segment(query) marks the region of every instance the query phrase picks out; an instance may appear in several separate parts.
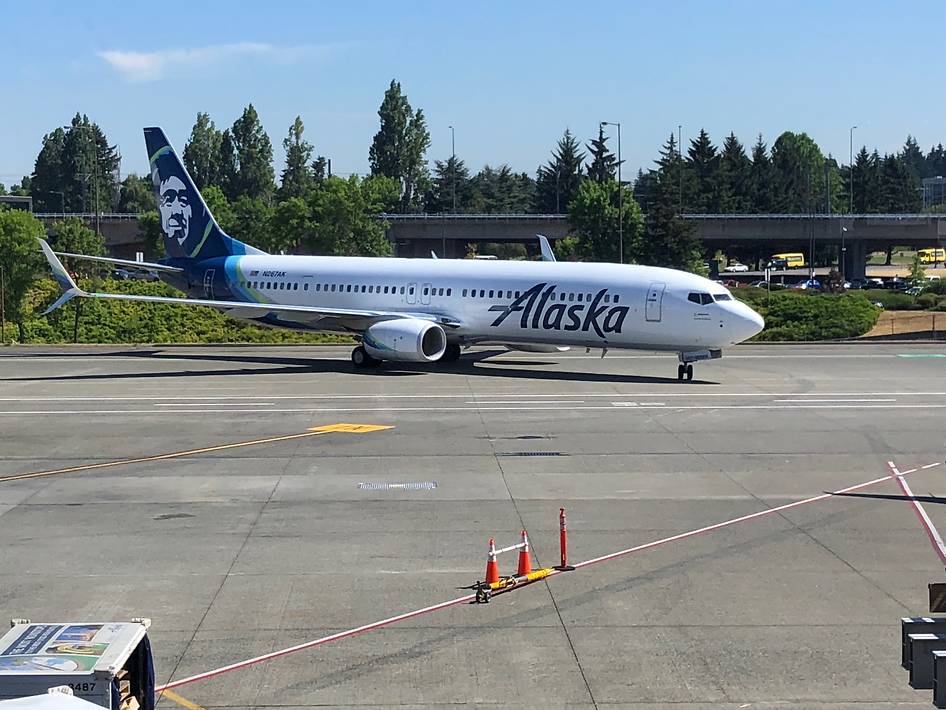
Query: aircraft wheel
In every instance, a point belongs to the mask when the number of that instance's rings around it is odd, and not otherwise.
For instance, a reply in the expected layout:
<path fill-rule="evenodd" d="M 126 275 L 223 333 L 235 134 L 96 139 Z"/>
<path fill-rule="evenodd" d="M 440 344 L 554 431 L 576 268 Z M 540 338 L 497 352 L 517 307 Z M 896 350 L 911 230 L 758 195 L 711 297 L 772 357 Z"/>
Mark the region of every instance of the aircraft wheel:
<path fill-rule="evenodd" d="M 379 361 L 369 355 L 363 346 L 356 346 L 351 353 L 351 360 L 354 365 L 359 368 L 364 368 L 372 366 L 378 363 Z"/>
<path fill-rule="evenodd" d="M 686 367 L 686 371 L 685 373 L 687 382 L 688 381 L 692 381 L 693 377 L 693 365 L 691 364 L 687 364 Z"/>
<path fill-rule="evenodd" d="M 685 376 L 686 369 L 684 364 L 679 364 L 678 367 L 678 379 L 679 381 L 683 381 Z"/>
<path fill-rule="evenodd" d="M 455 362 L 459 359 L 461 352 L 461 348 L 459 344 L 448 344 L 444 353 L 440 360 L 444 362 Z"/>

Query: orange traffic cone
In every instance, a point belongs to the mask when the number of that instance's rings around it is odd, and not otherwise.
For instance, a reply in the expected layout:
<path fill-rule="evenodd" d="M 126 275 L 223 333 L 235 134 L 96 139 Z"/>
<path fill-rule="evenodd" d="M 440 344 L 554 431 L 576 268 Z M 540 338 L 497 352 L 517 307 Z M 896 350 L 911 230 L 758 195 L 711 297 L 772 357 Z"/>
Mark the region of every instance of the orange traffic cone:
<path fill-rule="evenodd" d="M 489 549 L 488 553 L 485 578 L 485 583 L 490 584 L 498 582 L 500 578 L 496 553 L 494 539 L 490 538 L 489 543 Z"/>
<path fill-rule="evenodd" d="M 517 576 L 521 576 L 528 575 L 531 571 L 531 561 L 529 543 L 527 534 L 525 530 L 522 530 L 522 546 L 519 553 Z"/>

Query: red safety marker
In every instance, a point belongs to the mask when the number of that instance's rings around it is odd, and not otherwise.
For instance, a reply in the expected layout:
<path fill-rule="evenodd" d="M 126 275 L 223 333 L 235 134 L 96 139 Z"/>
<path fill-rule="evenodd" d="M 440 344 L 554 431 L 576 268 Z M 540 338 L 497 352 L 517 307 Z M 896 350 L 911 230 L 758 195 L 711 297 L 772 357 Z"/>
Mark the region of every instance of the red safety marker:
<path fill-rule="evenodd" d="M 570 571 L 575 569 L 574 567 L 569 565 L 567 559 L 567 530 L 565 508 L 560 508 L 560 565 L 557 569 L 561 571 Z"/>
<path fill-rule="evenodd" d="M 522 576 L 527 575 L 532 571 L 531 564 L 530 550 L 528 538 L 526 530 L 522 530 L 521 535 L 522 540 L 519 555 L 517 576 Z"/>
<path fill-rule="evenodd" d="M 494 539 L 490 537 L 485 577 L 485 583 L 490 584 L 498 582 L 500 578 Z"/>

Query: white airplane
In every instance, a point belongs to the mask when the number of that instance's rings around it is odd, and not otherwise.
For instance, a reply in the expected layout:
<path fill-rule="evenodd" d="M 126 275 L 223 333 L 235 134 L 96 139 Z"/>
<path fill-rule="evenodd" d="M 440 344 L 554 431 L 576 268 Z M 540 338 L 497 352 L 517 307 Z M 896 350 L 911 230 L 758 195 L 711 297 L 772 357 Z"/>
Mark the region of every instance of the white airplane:
<path fill-rule="evenodd" d="M 78 287 L 46 241 L 41 246 L 64 292 L 47 313 L 78 297 L 213 307 L 232 317 L 271 326 L 298 330 L 348 333 L 361 342 L 351 353 L 352 362 L 360 368 L 384 361 L 420 362 L 455 361 L 467 345 L 495 344 L 531 352 L 556 352 L 574 346 L 599 349 L 623 348 L 677 352 L 679 360 L 678 380 L 693 379 L 693 362 L 721 357 L 721 349 L 747 339 L 764 329 L 763 317 L 733 297 L 727 289 L 703 277 L 671 269 L 606 263 L 526 262 L 490 260 L 420 259 L 268 255 L 223 233 L 160 128 L 145 128 L 145 137 L 167 254 L 158 264 L 58 253 L 67 256 L 154 270 L 166 281 L 188 294 L 187 298 L 85 292 Z"/>

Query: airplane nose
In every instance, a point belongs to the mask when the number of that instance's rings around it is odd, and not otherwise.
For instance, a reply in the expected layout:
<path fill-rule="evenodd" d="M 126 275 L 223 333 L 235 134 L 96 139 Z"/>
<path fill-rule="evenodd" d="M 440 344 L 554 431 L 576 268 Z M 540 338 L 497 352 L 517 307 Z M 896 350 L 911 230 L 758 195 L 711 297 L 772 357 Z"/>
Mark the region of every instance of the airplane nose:
<path fill-rule="evenodd" d="M 747 340 L 762 331 L 765 325 L 763 317 L 747 305 L 739 303 L 731 327 L 732 342 L 737 343 Z"/>

